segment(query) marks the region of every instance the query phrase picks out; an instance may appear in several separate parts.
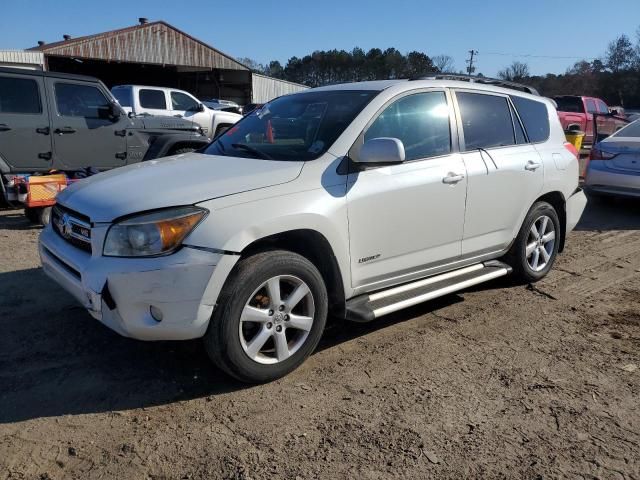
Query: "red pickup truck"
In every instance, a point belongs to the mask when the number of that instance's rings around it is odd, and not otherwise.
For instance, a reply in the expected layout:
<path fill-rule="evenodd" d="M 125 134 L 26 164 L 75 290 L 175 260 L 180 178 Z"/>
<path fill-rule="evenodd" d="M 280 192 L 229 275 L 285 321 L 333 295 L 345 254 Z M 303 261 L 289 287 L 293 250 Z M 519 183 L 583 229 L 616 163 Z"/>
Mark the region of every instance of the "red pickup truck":
<path fill-rule="evenodd" d="M 614 133 L 627 123 L 625 119 L 610 113 L 609 109 L 605 102 L 598 98 L 582 96 L 561 95 L 553 98 L 557 105 L 558 114 L 562 125 L 565 130 L 571 125 L 576 124 L 586 133 L 583 144 L 593 144 L 594 126 L 593 118 L 595 114 L 601 114 L 596 116 L 598 136 L 604 135 L 608 136 Z"/>

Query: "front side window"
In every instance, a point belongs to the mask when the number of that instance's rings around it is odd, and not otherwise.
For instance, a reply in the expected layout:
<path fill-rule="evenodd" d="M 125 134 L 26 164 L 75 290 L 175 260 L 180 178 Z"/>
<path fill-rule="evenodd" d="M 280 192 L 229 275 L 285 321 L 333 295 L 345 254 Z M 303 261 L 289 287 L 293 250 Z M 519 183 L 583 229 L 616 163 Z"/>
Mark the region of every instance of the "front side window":
<path fill-rule="evenodd" d="M 513 95 L 511 98 L 524 125 L 526 131 L 531 142 L 536 143 L 546 141 L 549 137 L 550 133 L 549 112 L 545 103 Z"/>
<path fill-rule="evenodd" d="M 234 125 L 205 149 L 205 154 L 261 158 L 267 160 L 284 160 L 303 161 L 316 159 L 326 152 L 329 148 L 362 110 L 379 92 L 370 90 L 323 90 L 282 96 L 255 110 Z"/>
<path fill-rule="evenodd" d="M 466 152 L 480 148 L 490 148 L 515 145 L 514 127 L 507 98 L 492 95 L 461 92 L 456 93 L 462 121 Z"/>
<path fill-rule="evenodd" d="M 595 102 L 593 99 L 587 99 L 586 102 L 587 112 L 590 113 L 597 113 L 597 110 Z"/>
<path fill-rule="evenodd" d="M 131 90 L 127 88 L 117 88 L 112 90 L 112 93 L 122 107 L 132 107 L 131 94 Z"/>
<path fill-rule="evenodd" d="M 40 114 L 42 110 L 38 85 L 36 81 L 31 79 L 8 77 L 0 77 L 0 112 L 4 113 L 25 114 Z"/>
<path fill-rule="evenodd" d="M 104 119 L 108 117 L 110 113 L 110 103 L 100 90 L 94 86 L 63 83 L 56 83 L 55 88 L 55 96 L 58 113 L 63 116 L 76 117 L 81 117 L 93 119 Z"/>
<path fill-rule="evenodd" d="M 387 107 L 383 111 L 370 126 L 365 134 L 364 141 L 375 138 L 386 137 L 396 138 L 402 141 L 405 149 L 405 160 L 412 160 L 448 154 L 451 150 L 451 139 L 449 119 L 449 109 L 444 92 L 426 92 L 406 96 L 394 102 Z"/>
<path fill-rule="evenodd" d="M 597 103 L 598 113 L 605 114 L 609 114 L 609 110 L 607 106 L 603 101 L 599 100 L 598 101 Z"/>
<path fill-rule="evenodd" d="M 173 110 L 177 110 L 192 111 L 197 110 L 199 104 L 190 96 L 180 92 L 171 92 L 171 96 L 172 106 Z"/>
<path fill-rule="evenodd" d="M 141 107 L 144 108 L 166 110 L 167 108 L 165 95 L 164 91 L 160 90 L 150 89 L 141 89 L 139 92 L 139 102 Z"/>

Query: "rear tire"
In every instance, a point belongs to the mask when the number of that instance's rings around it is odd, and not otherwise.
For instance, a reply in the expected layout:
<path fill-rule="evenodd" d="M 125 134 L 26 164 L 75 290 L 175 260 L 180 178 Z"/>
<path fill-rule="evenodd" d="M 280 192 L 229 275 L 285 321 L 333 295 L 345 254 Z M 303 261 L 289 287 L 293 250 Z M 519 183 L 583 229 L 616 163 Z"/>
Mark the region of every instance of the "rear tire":
<path fill-rule="evenodd" d="M 249 383 L 264 383 L 280 378 L 297 368 L 316 348 L 325 327 L 328 310 L 328 297 L 323 278 L 317 268 L 307 259 L 290 251 L 275 250 L 262 252 L 240 260 L 222 290 L 204 338 L 205 347 L 212 361 L 225 372 L 241 381 Z"/>
<path fill-rule="evenodd" d="M 506 256 L 505 260 L 513 269 L 514 278 L 525 283 L 530 283 L 538 281 L 545 277 L 552 267 L 556 259 L 561 239 L 561 230 L 557 212 L 551 204 L 541 201 L 534 204 L 529 211 L 511 248 Z"/>

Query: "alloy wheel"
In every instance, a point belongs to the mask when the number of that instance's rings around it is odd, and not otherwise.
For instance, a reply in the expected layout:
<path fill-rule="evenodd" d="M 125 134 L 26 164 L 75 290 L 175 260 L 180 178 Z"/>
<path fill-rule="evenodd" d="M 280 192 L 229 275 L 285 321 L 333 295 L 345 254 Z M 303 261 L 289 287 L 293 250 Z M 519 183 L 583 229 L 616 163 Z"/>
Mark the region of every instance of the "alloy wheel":
<path fill-rule="evenodd" d="M 525 254 L 528 266 L 535 272 L 543 271 L 549 263 L 554 253 L 556 237 L 556 233 L 554 224 L 551 218 L 543 214 L 533 222 L 528 235 Z"/>
<path fill-rule="evenodd" d="M 239 334 L 242 347 L 247 356 L 257 363 L 266 364 L 275 364 L 286 360 L 298 351 L 306 341 L 313 325 L 315 308 L 313 296 L 309 287 L 304 281 L 297 277 L 289 275 L 279 275 L 271 278 L 262 284 L 251 296 L 245 305 L 241 314 L 239 326 Z"/>

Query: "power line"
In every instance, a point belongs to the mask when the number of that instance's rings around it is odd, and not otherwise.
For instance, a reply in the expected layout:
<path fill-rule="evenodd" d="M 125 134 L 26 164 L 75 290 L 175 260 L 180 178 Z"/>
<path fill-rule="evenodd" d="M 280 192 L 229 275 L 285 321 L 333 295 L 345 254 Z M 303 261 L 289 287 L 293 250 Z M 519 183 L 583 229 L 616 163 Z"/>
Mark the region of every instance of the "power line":
<path fill-rule="evenodd" d="M 481 52 L 485 55 L 509 56 L 514 57 L 540 58 L 555 59 L 575 59 L 594 60 L 598 57 L 571 56 L 561 56 L 547 55 L 525 54 L 510 53 L 496 52 Z"/>

